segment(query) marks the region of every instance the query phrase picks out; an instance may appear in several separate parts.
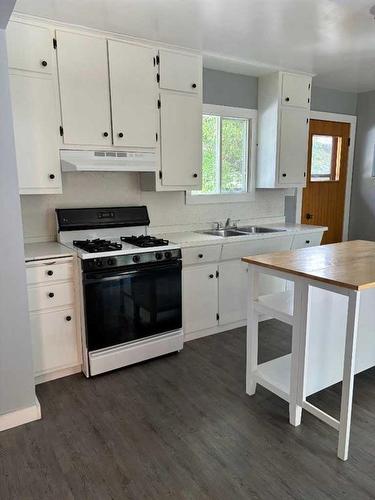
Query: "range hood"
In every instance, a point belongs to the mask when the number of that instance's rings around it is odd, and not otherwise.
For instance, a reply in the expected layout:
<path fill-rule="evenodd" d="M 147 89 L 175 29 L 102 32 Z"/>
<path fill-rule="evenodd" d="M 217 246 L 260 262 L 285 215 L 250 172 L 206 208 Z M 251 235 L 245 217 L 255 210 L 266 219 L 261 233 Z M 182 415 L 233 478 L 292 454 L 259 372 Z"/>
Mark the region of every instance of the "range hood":
<path fill-rule="evenodd" d="M 152 151 L 130 151 L 80 150 L 60 150 L 61 167 L 63 172 L 103 171 L 112 172 L 120 171 L 129 172 L 154 172 L 156 169 L 156 153 Z"/>

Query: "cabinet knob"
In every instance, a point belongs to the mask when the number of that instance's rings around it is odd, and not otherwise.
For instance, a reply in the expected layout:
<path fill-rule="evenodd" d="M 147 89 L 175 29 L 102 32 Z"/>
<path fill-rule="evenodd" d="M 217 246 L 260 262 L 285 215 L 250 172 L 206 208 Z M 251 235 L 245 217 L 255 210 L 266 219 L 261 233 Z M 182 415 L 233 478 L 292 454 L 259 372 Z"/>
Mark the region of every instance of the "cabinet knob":
<path fill-rule="evenodd" d="M 69 321 L 67 322 L 71 321 L 72 317 L 68 315 L 67 317 L 66 315 L 66 321 Z"/>
<path fill-rule="evenodd" d="M 197 178 L 198 176 L 197 172 L 196 174 L 195 172 L 193 175 L 194 178 Z"/>
<path fill-rule="evenodd" d="M 49 178 L 53 180 L 55 178 L 55 174 L 49 174 Z"/>
<path fill-rule="evenodd" d="M 44 68 L 45 67 L 48 65 L 47 61 L 43 60 L 42 59 L 41 64 Z"/>
<path fill-rule="evenodd" d="M 306 242 L 306 244 L 310 244 L 310 240 L 306 240 L 305 244 Z"/>
<path fill-rule="evenodd" d="M 286 102 L 289 102 L 290 100 L 289 96 L 288 98 L 287 96 L 285 99 Z"/>
<path fill-rule="evenodd" d="M 123 138 L 124 134 L 121 132 L 119 132 L 118 135 L 119 138 Z"/>
<path fill-rule="evenodd" d="M 198 255 L 199 258 L 203 258 L 203 254 L 201 253 L 199 254 Z"/>
<path fill-rule="evenodd" d="M 53 275 L 53 271 L 52 270 L 48 270 L 47 273 L 48 276 L 52 276 Z"/>
<path fill-rule="evenodd" d="M 286 177 L 286 173 L 283 173 L 282 176 L 285 177 Z"/>
<path fill-rule="evenodd" d="M 108 135 L 108 132 L 104 132 L 103 135 L 104 137 L 108 137 L 109 133 Z"/>
<path fill-rule="evenodd" d="M 210 279 L 214 278 L 214 276 L 215 275 L 211 274 L 209 276 Z"/>
<path fill-rule="evenodd" d="M 55 293 L 52 292 L 48 293 L 48 296 L 51 298 L 55 297 L 54 296 L 54 294 Z"/>
<path fill-rule="evenodd" d="M 197 86 L 194 82 L 192 85 L 192 89 L 193 87 L 195 89 Z"/>

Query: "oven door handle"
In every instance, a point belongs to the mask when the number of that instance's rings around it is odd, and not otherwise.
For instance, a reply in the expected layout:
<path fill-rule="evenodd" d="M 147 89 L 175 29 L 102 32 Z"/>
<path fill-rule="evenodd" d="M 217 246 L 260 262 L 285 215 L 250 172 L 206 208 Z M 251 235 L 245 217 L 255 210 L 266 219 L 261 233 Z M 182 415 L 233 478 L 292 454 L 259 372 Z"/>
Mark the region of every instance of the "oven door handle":
<path fill-rule="evenodd" d="M 176 261 L 163 265 L 154 265 L 138 267 L 137 269 L 131 270 L 116 271 L 97 273 L 83 273 L 83 284 L 108 281 L 112 281 L 120 279 L 125 276 L 132 276 L 144 274 L 150 274 L 161 271 L 165 270 L 182 269 L 181 261 Z"/>

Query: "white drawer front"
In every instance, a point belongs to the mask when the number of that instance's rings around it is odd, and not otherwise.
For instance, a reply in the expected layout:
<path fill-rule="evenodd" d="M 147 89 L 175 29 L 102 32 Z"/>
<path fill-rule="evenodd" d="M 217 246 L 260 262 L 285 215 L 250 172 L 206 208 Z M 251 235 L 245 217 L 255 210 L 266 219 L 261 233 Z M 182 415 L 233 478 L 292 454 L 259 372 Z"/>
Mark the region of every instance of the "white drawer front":
<path fill-rule="evenodd" d="M 70 366 L 78 365 L 81 362 L 80 351 L 77 339 L 75 313 L 73 308 L 50 312 L 32 313 L 30 317 L 34 364 L 34 369 L 35 375 L 37 375 Z"/>
<path fill-rule="evenodd" d="M 33 287 L 28 287 L 29 310 L 32 311 L 73 304 L 74 300 L 74 288 L 72 283 L 63 283 L 59 284 L 52 284 Z"/>
<path fill-rule="evenodd" d="M 222 260 L 227 260 L 245 257 L 247 256 L 280 251 L 289 250 L 290 251 L 293 237 L 291 234 L 290 236 L 284 236 L 261 239 L 254 239 L 253 241 L 249 241 L 237 243 L 231 243 L 223 245 Z"/>
<path fill-rule="evenodd" d="M 221 249 L 221 245 L 213 245 L 209 246 L 205 246 L 189 248 L 182 248 L 182 261 L 184 266 L 194 264 L 199 264 L 209 262 L 215 262 L 220 259 Z"/>
<path fill-rule="evenodd" d="M 321 242 L 322 237 L 322 233 L 318 232 L 314 232 L 312 233 L 308 233 L 295 235 L 293 240 L 292 249 L 296 249 L 309 247 L 314 246 L 319 246 Z"/>
<path fill-rule="evenodd" d="M 59 263 L 58 261 L 44 261 L 43 263 L 36 266 L 29 265 L 26 269 L 27 279 L 27 283 L 30 284 L 44 283 L 59 281 L 67 281 L 73 279 L 73 265 L 72 261 Z"/>

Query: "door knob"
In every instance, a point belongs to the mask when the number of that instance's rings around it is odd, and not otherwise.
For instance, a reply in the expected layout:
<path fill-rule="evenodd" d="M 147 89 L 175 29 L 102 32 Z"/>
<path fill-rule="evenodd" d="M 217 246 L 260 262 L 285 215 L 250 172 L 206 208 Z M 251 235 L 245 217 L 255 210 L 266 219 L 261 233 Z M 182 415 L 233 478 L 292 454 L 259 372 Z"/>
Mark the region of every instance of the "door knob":
<path fill-rule="evenodd" d="M 309 213 L 308 212 L 305 216 L 306 219 L 312 219 L 313 217 L 313 215 Z"/>

